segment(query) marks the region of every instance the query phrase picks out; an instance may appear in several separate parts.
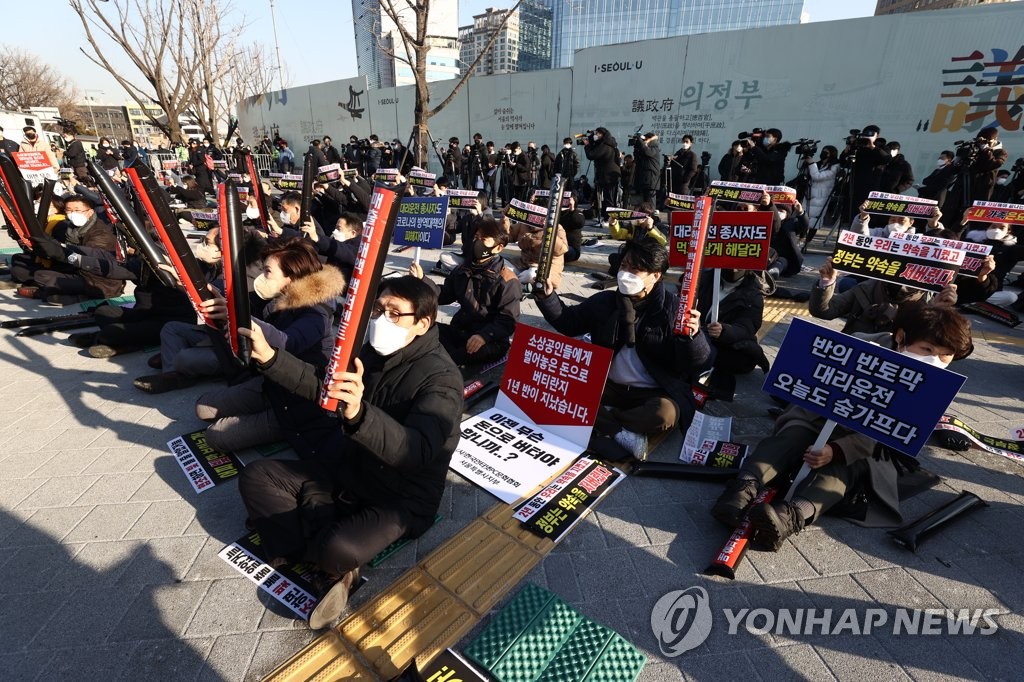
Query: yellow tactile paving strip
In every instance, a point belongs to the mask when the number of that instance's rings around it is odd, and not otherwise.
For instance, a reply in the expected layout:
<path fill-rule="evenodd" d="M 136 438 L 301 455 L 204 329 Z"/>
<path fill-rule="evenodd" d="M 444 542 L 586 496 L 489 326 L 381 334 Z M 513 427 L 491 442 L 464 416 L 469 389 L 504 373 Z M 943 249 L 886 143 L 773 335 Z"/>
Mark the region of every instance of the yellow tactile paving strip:
<path fill-rule="evenodd" d="M 352 614 L 335 628 L 315 640 L 283 664 L 265 679 L 277 682 L 297 680 L 389 679 L 395 676 L 415 658 L 426 662 L 442 650 L 455 644 L 530 572 L 555 545 L 549 540 L 540 538 L 523 529 L 512 517 L 514 506 L 499 503 L 443 544 L 376 597 Z M 764 322 L 758 336 L 763 337 L 776 324 L 795 314 L 807 315 L 806 303 L 773 300 L 765 307 Z"/>

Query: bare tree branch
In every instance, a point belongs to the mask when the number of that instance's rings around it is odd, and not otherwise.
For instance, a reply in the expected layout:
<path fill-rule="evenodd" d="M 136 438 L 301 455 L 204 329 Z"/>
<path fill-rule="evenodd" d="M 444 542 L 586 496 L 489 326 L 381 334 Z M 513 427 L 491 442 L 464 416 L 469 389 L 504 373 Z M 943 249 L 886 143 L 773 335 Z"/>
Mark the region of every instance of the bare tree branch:
<path fill-rule="evenodd" d="M 0 45 L 0 108 L 17 111 L 38 106 L 57 106 L 63 116 L 68 116 L 74 108 L 73 104 L 78 97 L 78 91 L 70 81 L 51 66 L 40 60 L 37 56 L 26 51 L 12 46 Z"/>

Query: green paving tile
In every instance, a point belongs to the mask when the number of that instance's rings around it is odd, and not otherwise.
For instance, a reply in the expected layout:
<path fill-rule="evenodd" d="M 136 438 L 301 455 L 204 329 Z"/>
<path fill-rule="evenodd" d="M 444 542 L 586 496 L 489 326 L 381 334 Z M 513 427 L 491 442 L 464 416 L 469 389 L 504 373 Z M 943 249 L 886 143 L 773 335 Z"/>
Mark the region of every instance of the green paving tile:
<path fill-rule="evenodd" d="M 493 677 L 501 682 L 614 682 L 636 680 L 646 662 L 646 657 L 617 633 L 582 616 L 556 596 L 528 582 L 524 587 L 464 651 L 467 655 L 489 671 Z"/>

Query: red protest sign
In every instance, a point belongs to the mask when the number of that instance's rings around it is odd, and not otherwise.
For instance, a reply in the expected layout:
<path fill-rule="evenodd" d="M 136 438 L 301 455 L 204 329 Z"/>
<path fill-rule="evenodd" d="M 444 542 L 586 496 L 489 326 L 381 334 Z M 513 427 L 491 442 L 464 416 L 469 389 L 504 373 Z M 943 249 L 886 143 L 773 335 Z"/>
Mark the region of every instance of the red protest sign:
<path fill-rule="evenodd" d="M 690 317 L 690 310 L 694 307 L 708 226 L 714 200 L 708 196 L 703 196 L 698 199 L 693 216 L 686 252 L 685 267 L 681 283 L 679 301 L 673 331 L 677 335 L 689 335 L 687 328 Z"/>
<path fill-rule="evenodd" d="M 726 268 L 762 270 L 767 266 L 773 216 L 771 211 L 714 211 L 711 216 L 704 247 L 702 268 Z M 672 212 L 669 259 L 672 266 L 687 266 L 687 252 L 694 212 Z"/>
<path fill-rule="evenodd" d="M 797 191 L 793 188 L 786 186 L 769 186 L 764 189 L 769 193 L 773 203 L 778 204 L 787 204 L 791 205 L 797 203 Z"/>
<path fill-rule="evenodd" d="M 501 383 L 501 393 L 495 407 L 500 407 L 503 397 L 512 403 L 535 424 L 542 427 L 593 427 L 613 353 L 610 349 L 541 329 L 520 324 L 516 329 L 509 355 L 508 364 Z"/>
<path fill-rule="evenodd" d="M 1024 205 L 981 201 L 975 201 L 966 213 L 966 219 L 970 221 L 1011 223 L 1020 225 L 1024 223 Z"/>

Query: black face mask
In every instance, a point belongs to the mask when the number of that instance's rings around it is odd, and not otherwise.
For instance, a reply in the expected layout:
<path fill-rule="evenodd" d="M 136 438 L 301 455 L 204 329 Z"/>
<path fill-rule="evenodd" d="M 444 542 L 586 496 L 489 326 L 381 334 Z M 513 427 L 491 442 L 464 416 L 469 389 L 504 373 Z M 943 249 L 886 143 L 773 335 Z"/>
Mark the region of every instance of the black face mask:
<path fill-rule="evenodd" d="M 484 262 L 494 256 L 494 250 L 488 248 L 479 240 L 474 240 L 472 246 L 472 251 L 473 257 L 476 262 Z"/>

